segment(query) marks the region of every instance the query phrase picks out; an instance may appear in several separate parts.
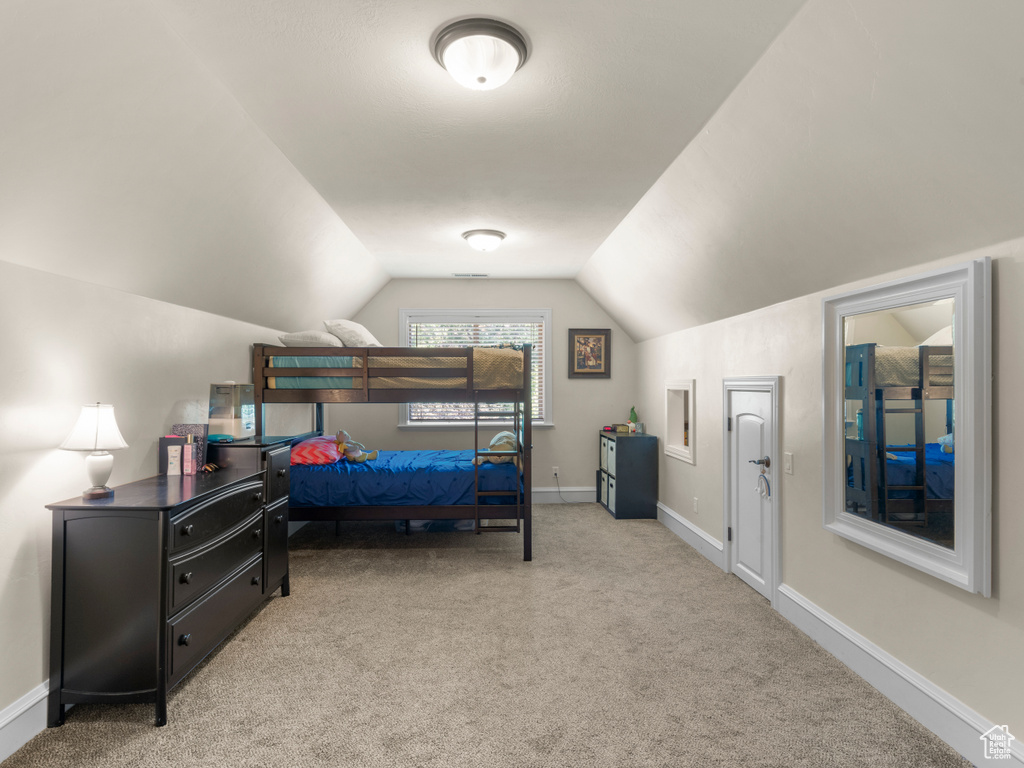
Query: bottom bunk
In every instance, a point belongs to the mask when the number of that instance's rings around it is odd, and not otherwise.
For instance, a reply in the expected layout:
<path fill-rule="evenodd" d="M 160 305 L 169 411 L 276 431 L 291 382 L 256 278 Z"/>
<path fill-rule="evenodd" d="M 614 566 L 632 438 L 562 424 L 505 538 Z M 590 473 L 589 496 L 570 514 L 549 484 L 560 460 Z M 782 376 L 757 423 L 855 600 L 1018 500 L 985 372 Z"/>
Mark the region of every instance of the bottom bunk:
<path fill-rule="evenodd" d="M 473 524 L 469 529 L 479 532 L 516 531 L 522 530 L 524 537 L 524 560 L 532 560 L 531 527 L 531 507 L 522 472 L 515 462 L 493 463 L 489 461 L 474 463 L 475 450 L 382 451 L 371 460 L 356 462 L 343 460 L 310 464 L 292 463 L 290 477 L 290 520 L 295 521 L 368 521 L 393 520 L 405 522 L 407 531 L 411 521 L 468 520 Z M 487 524 L 493 521 L 508 521 L 515 524 Z"/>
<path fill-rule="evenodd" d="M 948 452 L 938 443 L 925 444 L 923 455 L 919 458 L 913 446 L 890 446 L 885 455 L 884 468 L 880 470 L 871 467 L 874 450 L 864 441 L 847 440 L 848 455 L 846 501 L 847 512 L 892 526 L 947 547 L 953 547 L 953 521 L 955 454 Z M 919 473 L 922 468 L 923 464 L 923 485 Z M 872 482 L 873 475 L 878 482 Z"/>

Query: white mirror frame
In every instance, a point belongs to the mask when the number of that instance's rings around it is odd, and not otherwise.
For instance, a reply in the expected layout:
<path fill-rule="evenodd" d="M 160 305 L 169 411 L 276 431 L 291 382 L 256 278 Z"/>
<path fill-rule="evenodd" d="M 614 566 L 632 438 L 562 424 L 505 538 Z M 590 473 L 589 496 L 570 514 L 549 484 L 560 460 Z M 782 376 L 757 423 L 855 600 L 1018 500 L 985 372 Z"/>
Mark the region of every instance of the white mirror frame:
<path fill-rule="evenodd" d="M 989 598 L 991 587 L 991 262 L 986 258 L 823 299 L 823 526 L 836 534 L 962 588 Z M 842 427 L 844 395 L 844 318 L 861 314 L 947 298 L 954 298 L 954 407 L 956 415 L 956 458 L 954 472 L 954 549 L 947 548 L 845 511 L 845 434 Z"/>
<path fill-rule="evenodd" d="M 664 453 L 669 456 L 695 465 L 695 433 L 696 429 L 695 388 L 695 379 L 666 382 L 666 435 L 664 445 Z M 686 434 L 686 445 L 683 439 L 684 430 Z"/>

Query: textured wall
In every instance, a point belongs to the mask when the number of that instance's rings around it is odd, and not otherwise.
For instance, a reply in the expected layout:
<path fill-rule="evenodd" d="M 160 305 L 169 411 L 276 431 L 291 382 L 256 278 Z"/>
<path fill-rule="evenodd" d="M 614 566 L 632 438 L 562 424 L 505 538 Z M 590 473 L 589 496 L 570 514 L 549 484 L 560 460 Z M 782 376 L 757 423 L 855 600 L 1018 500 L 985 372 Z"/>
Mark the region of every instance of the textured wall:
<path fill-rule="evenodd" d="M 637 341 L 716 320 L 828 288 L 834 284 L 941 258 L 950 253 L 1023 236 L 1024 144 L 1018 136 L 1024 117 L 1024 4 L 1011 0 L 974 3 L 963 0 L 810 0 L 713 116 L 582 269 L 577 279 Z M 631 298 L 639 293 L 660 309 L 654 314 Z"/>
<path fill-rule="evenodd" d="M 1024 526 L 1016 499 L 1016 458 L 1024 422 L 1018 394 L 1024 371 L 1024 354 L 1017 331 L 1024 323 L 1024 309 L 1018 299 L 1024 289 L 1024 239 L 926 265 L 921 270 L 982 255 L 993 255 L 994 312 L 993 598 L 987 599 L 966 592 L 825 531 L 822 524 L 822 359 L 821 300 L 824 296 L 909 273 L 905 271 L 790 301 L 701 327 L 656 338 L 638 345 L 641 402 L 647 411 L 663 410 L 665 380 L 691 377 L 697 379 L 697 465 L 693 466 L 662 456 L 659 500 L 717 539 L 723 540 L 722 378 L 728 376 L 781 375 L 780 426 L 781 450 L 794 453 L 794 474 L 776 474 L 781 503 L 782 581 L 993 722 L 1008 724 L 1011 732 L 1024 732 L 1024 669 L 1018 657 L 1024 642 L 1024 562 L 1017 554 L 1024 542 Z M 699 515 L 692 514 L 693 496 L 700 498 Z"/>
<path fill-rule="evenodd" d="M 0 712 L 48 678 L 50 559 L 50 515 L 43 505 L 77 496 L 89 485 L 82 454 L 57 449 L 72 428 L 83 404 L 99 401 L 113 404 L 119 427 L 129 447 L 115 453 L 111 486 L 157 474 L 157 439 L 175 423 L 206 420 L 210 382 L 227 380 L 248 381 L 250 343 L 273 339 L 274 332 L 264 328 L 0 261 L 0 285 L 4 285 L 4 300 L 0 304 L 0 326 L 10 330 L 5 341 L 7 361 L 0 387 L 0 684 Z M 271 429 L 302 430 L 308 427 L 308 414 L 289 407 L 278 412 Z"/>
<path fill-rule="evenodd" d="M 86 4 L 49 0 L 16 1 L 0 4 L 0 104 L 0 259 L 247 321 L 289 330 L 324 312 L 353 313 L 387 281 L 382 270 L 335 213 L 147 3 L 101 0 Z"/>

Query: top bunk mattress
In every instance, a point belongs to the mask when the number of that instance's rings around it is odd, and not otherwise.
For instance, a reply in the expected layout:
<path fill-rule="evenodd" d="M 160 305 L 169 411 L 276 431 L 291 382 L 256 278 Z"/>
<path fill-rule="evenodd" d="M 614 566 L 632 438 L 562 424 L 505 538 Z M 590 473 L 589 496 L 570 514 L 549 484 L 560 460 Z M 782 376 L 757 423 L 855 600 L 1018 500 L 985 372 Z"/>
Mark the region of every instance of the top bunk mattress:
<path fill-rule="evenodd" d="M 874 347 L 875 355 L 875 384 L 879 387 L 920 387 L 920 358 L 921 350 L 928 350 L 928 347 L 919 347 L 883 346 L 879 345 Z M 953 386 L 952 370 L 954 363 L 954 355 L 928 354 L 929 365 L 941 369 L 931 371 L 928 384 L 932 386 Z"/>
<path fill-rule="evenodd" d="M 467 383 L 465 375 L 441 376 L 389 376 L 388 368 L 457 369 L 461 374 L 465 361 L 462 357 L 409 356 L 395 357 L 374 355 L 367 350 L 368 389 L 464 389 Z M 523 353 L 511 348 L 475 347 L 472 351 L 474 389 L 520 389 L 523 383 Z M 267 389 L 363 389 L 362 376 L 271 376 L 267 375 Z M 300 368 L 362 368 L 362 356 L 273 356 L 268 359 L 267 367 L 277 369 Z"/>

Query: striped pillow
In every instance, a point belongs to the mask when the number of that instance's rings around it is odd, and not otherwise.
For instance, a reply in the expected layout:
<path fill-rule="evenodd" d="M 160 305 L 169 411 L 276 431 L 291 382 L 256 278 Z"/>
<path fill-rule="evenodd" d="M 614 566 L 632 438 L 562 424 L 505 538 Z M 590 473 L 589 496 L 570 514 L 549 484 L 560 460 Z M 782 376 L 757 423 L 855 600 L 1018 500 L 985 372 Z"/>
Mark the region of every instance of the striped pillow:
<path fill-rule="evenodd" d="M 314 465 L 331 464 L 340 460 L 343 457 L 335 436 L 322 436 L 305 440 L 293 446 L 291 452 L 291 465 Z"/>

